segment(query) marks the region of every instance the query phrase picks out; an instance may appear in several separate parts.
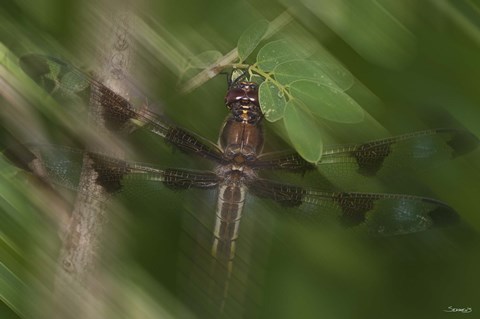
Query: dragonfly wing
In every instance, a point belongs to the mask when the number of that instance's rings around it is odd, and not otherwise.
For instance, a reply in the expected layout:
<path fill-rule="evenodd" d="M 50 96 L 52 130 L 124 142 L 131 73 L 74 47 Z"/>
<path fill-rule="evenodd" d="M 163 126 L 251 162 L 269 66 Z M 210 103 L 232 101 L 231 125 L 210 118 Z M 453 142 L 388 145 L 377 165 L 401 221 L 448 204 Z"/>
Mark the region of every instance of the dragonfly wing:
<path fill-rule="evenodd" d="M 325 192 L 320 190 L 303 188 L 299 186 L 285 184 L 263 179 L 249 183 L 249 189 L 251 193 L 257 196 L 271 199 L 285 206 L 299 207 L 298 213 L 294 213 L 302 218 L 315 219 L 327 218 L 336 220 L 345 226 L 361 226 L 369 231 L 378 235 L 395 235 L 422 231 L 435 226 L 442 226 L 454 223 L 459 219 L 458 215 L 451 207 L 444 203 L 430 198 L 410 195 L 394 194 L 343 192 Z"/>
<path fill-rule="evenodd" d="M 113 91 L 90 75 L 71 65 L 57 58 L 33 54 L 20 57 L 20 65 L 25 72 L 48 93 L 59 101 L 81 99 L 81 104 L 88 105 L 93 102 L 101 106 L 101 112 L 100 116 L 106 128 L 113 132 L 130 132 L 134 126 L 147 130 L 161 137 L 178 148 L 182 151 L 221 162 L 222 158 L 221 152 L 216 145 L 188 131 L 169 123 L 166 119 L 150 111 L 145 107 L 137 109 L 126 99 Z"/>

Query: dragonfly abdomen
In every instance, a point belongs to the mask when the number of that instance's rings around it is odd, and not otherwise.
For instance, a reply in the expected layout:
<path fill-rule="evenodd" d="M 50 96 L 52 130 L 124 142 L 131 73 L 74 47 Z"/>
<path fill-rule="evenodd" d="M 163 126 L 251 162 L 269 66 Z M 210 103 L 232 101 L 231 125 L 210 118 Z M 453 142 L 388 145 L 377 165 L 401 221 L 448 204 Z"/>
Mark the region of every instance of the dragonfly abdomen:
<path fill-rule="evenodd" d="M 235 253 L 235 241 L 238 237 L 239 225 L 244 205 L 245 200 L 246 186 L 224 184 L 219 186 L 219 193 L 217 205 L 216 218 L 214 232 L 214 240 L 212 250 L 212 255 L 221 262 L 227 262 L 233 260 Z"/>

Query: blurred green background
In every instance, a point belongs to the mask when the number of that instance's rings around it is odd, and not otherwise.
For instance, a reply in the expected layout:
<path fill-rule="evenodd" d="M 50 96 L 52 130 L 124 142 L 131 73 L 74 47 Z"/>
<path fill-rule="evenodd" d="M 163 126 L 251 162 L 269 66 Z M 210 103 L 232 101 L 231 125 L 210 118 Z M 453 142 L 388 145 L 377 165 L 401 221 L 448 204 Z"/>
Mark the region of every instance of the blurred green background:
<path fill-rule="evenodd" d="M 325 143 L 351 143 L 434 127 L 462 127 L 480 136 L 480 4 L 473 1 L 272 1 L 178 1 L 140 1 L 131 6 L 152 33 L 138 44 L 138 56 L 133 71 L 153 107 L 184 127 L 215 142 L 226 112 L 223 102 L 226 86 L 225 76 L 217 76 L 190 94 L 180 95 L 177 84 L 182 60 L 206 50 L 218 50 L 225 54 L 234 48 L 243 30 L 261 18 L 272 20 L 289 8 L 294 20 L 283 32 L 323 46 L 353 73 L 357 83 L 348 92 L 368 112 L 369 121 L 356 125 L 327 124 Z M 275 217 L 279 206 L 251 200 L 240 237 L 255 257 L 250 257 L 254 275 L 260 278 L 262 288 L 252 288 L 253 293 L 262 295 L 262 306 L 246 312 L 248 318 L 447 318 L 458 314 L 444 312 L 448 307 L 471 308 L 473 317 L 479 309 L 480 266 L 479 237 L 480 152 L 471 154 L 409 177 L 405 176 L 380 189 L 429 196 L 449 203 L 463 217 L 460 226 L 389 238 L 373 238 L 351 231 L 340 231 Z M 126 212 L 112 218 L 122 239 L 122 252 L 111 265 L 113 276 L 118 279 L 117 298 L 130 301 L 119 307 L 125 318 L 186 318 L 193 315 L 178 304 L 178 276 L 183 229 L 189 222 L 189 213 L 211 212 L 215 205 L 214 194 L 198 192 L 182 193 L 165 190 L 150 196 L 121 196 Z M 52 222 L 40 212 L 49 208 L 31 202 L 33 198 L 14 177 L 15 170 L 1 161 L 1 229 L 0 318 L 35 317 L 36 311 L 41 311 L 41 296 L 51 289 L 58 240 Z M 60 56 L 88 69 L 95 54 L 95 29 L 98 19 L 108 16 L 108 7 L 115 7 L 116 2 L 57 0 L 23 1 L 2 1 L 0 8 L 0 42 L 15 56 L 33 52 Z M 130 137 L 137 159 L 163 166 L 209 169 L 211 164 L 175 152 L 154 137 L 140 132 Z M 267 124 L 267 149 L 288 148 L 281 124 Z M 40 115 L 44 129 L 55 144 L 66 142 L 62 124 Z M 11 107 L 3 89 L 0 107 L 5 110 Z M 2 125 L 15 134 L 15 130 L 2 119 Z M 240 246 L 239 258 L 249 261 Z"/>

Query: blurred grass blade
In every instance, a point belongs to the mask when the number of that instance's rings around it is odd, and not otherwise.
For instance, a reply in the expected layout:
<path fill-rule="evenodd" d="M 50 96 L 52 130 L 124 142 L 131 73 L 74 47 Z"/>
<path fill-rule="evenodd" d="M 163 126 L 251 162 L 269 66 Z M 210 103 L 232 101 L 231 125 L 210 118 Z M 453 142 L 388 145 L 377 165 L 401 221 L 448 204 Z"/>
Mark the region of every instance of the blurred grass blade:
<path fill-rule="evenodd" d="M 25 284 L 9 269 L 0 261 L 0 298 L 1 302 L 5 303 L 9 308 L 22 317 L 25 317 L 21 310 L 23 302 L 23 297 L 25 293 Z"/>
<path fill-rule="evenodd" d="M 413 3 L 402 1 L 339 1 L 329 0 L 320 2 L 313 0 L 300 0 L 307 9 L 314 14 L 363 57 L 372 63 L 383 67 L 396 68 L 403 65 L 411 59 L 414 53 L 415 39 L 404 21 L 408 21 L 408 16 L 414 10 Z M 449 1 L 438 1 L 441 3 Z"/>
<path fill-rule="evenodd" d="M 269 26 L 269 22 L 264 19 L 258 21 L 245 30 L 240 37 L 237 43 L 238 55 L 241 63 L 246 60 L 249 55 L 253 52 L 263 38 L 267 31 Z"/>
<path fill-rule="evenodd" d="M 196 68 L 205 68 L 209 66 L 211 64 L 215 62 L 223 56 L 221 52 L 214 50 L 210 50 L 201 53 L 193 57 L 189 60 L 189 67 Z"/>

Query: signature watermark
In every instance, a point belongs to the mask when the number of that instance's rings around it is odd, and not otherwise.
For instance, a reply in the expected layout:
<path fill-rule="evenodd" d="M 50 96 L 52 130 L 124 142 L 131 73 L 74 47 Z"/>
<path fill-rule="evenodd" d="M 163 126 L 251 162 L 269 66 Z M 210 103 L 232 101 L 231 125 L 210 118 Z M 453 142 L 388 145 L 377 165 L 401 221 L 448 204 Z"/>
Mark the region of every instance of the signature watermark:
<path fill-rule="evenodd" d="M 449 307 L 445 310 L 443 310 L 444 312 L 455 313 L 471 313 L 473 311 L 471 307 L 457 308 L 458 307 L 448 306 Z"/>

